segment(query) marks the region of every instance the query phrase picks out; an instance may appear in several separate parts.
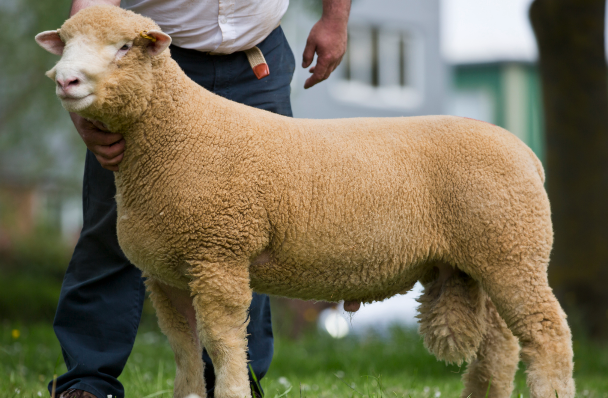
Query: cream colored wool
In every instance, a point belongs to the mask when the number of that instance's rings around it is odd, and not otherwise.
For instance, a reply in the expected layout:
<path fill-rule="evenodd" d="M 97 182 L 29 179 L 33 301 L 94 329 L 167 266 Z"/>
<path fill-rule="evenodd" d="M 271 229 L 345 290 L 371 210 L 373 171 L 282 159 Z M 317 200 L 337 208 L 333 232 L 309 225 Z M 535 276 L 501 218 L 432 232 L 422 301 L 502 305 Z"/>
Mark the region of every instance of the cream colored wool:
<path fill-rule="evenodd" d="M 513 381 L 519 361 L 519 354 L 520 348 L 516 339 L 508 328 L 504 321 L 499 315 L 490 299 L 486 299 L 484 307 L 486 323 L 485 335 L 478 350 L 476 358 L 469 363 L 467 371 L 463 376 L 465 387 L 460 398 L 475 397 L 485 397 L 490 383 L 489 397 L 498 398 L 509 398 L 513 389 Z"/>
<path fill-rule="evenodd" d="M 425 291 L 418 300 L 422 304 L 419 308 L 420 332 L 424 337 L 424 343 L 428 350 L 440 360 L 461 365 L 463 361 L 470 362 L 475 358 L 486 330 L 485 302 L 486 297 L 476 281 L 461 272 L 456 272 L 444 281 L 437 277 L 433 278 L 431 282 L 425 285 Z"/>
<path fill-rule="evenodd" d="M 116 176 L 119 242 L 129 260 L 145 272 L 163 332 L 167 335 L 176 354 L 178 369 L 174 397 L 181 398 L 192 392 L 205 397 L 198 341 L 207 348 L 217 371 L 215 397 L 250 397 L 245 356 L 247 313 L 252 291 L 304 299 L 372 302 L 409 290 L 421 278 L 430 288 L 422 313 L 424 331 L 431 334 L 429 348 L 450 361 L 471 360 L 465 379 L 465 393 L 482 398 L 490 376 L 493 380 L 491 397 L 509 397 L 516 360 L 516 337 L 520 340 L 532 398 L 573 398 L 571 334 L 565 316 L 547 283 L 547 266 L 552 244 L 552 228 L 542 166 L 531 150 L 511 133 L 493 125 L 462 118 L 442 116 L 382 119 L 313 120 L 293 119 L 237 104 L 206 91 L 187 78 L 166 51 L 152 58 L 146 52 L 147 40 L 139 36 L 140 31 L 159 29 L 152 21 L 115 7 L 92 7 L 78 13 L 60 28 L 64 42 L 85 35 L 92 41 L 135 40 L 130 52 L 96 77 L 96 100 L 79 114 L 103 122 L 126 139 L 126 152 Z M 188 332 L 188 320 L 174 309 L 164 293 L 164 284 L 190 293 L 196 313 L 197 335 Z M 434 291 L 433 279 L 442 277 L 435 268 L 455 267 L 458 271 Z M 458 334 L 446 333 L 445 322 Z M 445 312 L 448 304 L 455 312 Z"/>

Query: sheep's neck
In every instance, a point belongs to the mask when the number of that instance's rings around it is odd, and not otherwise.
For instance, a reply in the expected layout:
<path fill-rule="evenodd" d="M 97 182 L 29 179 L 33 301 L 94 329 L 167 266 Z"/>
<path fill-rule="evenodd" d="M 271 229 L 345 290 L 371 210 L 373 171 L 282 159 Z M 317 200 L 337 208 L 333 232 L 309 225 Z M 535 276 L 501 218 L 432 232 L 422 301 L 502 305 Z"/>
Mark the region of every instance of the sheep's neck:
<path fill-rule="evenodd" d="M 198 170 L 208 168 L 216 148 L 230 136 L 226 132 L 225 115 L 239 113 L 238 105 L 209 92 L 189 79 L 173 60 L 167 60 L 163 68 L 159 70 L 152 98 L 140 120 L 132 124 L 124 134 L 126 145 L 125 155 L 119 166 L 119 171 L 116 175 L 117 192 L 122 198 L 122 204 L 128 207 L 136 201 L 145 200 L 147 190 L 158 189 L 158 181 L 165 181 L 166 175 L 179 175 L 183 178 L 190 178 L 184 159 L 193 151 L 197 152 L 196 161 Z"/>
<path fill-rule="evenodd" d="M 155 71 L 156 75 L 154 91 L 145 111 L 140 120 L 130 125 L 129 130 L 124 132 L 127 149 L 121 168 L 129 167 L 129 163 L 136 160 L 140 162 L 142 157 L 147 158 L 151 161 L 155 158 L 159 158 L 163 162 L 172 161 L 177 154 L 176 148 L 183 146 L 188 140 L 195 140 L 202 143 L 208 139 L 207 135 L 208 129 L 198 129 L 194 132 L 191 126 L 202 123 L 206 126 L 213 120 L 209 116 L 216 112 L 216 106 L 215 95 L 202 88 L 188 78 L 173 60 L 168 59 L 163 66 Z"/>

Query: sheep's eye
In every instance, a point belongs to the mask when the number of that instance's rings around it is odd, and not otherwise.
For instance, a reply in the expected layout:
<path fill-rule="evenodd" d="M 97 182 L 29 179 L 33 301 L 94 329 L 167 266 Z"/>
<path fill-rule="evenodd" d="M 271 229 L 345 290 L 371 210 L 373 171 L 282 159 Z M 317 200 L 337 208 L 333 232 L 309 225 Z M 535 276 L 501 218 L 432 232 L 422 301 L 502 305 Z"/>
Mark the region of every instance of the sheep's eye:
<path fill-rule="evenodd" d="M 128 42 L 129 43 L 125 43 L 117 52 L 115 56 L 116 59 L 118 60 L 125 56 L 129 51 L 132 46 L 132 43 Z"/>

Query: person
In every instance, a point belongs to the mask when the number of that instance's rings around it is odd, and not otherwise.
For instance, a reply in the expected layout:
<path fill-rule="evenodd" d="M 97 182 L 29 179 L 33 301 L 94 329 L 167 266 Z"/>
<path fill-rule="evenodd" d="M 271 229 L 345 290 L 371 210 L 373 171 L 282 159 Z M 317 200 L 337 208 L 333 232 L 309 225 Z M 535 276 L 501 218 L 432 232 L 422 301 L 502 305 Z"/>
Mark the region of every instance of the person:
<path fill-rule="evenodd" d="M 112 171 L 119 171 L 126 144 L 121 135 L 107 131 L 100 123 L 71 114 L 71 119 L 87 147 L 83 185 L 83 228 L 65 275 L 53 327 L 61 346 L 68 372 L 57 378 L 55 395 L 63 398 L 124 397 L 124 388 L 118 380 L 132 349 L 141 315 L 145 291 L 140 271 L 129 263 L 120 249 L 116 237 L 116 213 L 114 177 Z M 279 24 L 289 0 L 252 0 L 236 3 L 230 0 L 122 0 L 77 0 L 72 0 L 70 16 L 86 7 L 103 4 L 121 6 L 152 18 L 167 33 L 172 36 L 171 55 L 190 78 L 212 92 L 238 102 L 292 117 L 289 94 L 291 81 L 295 67 L 295 60 Z M 309 34 L 303 56 L 302 66 L 308 69 L 317 53 L 317 61 L 303 87 L 308 88 L 328 78 L 340 62 L 345 51 L 350 0 L 323 0 L 323 14 Z M 273 352 L 273 340 L 268 296 L 254 293 L 249 315 L 248 338 L 248 355 L 254 372 L 259 381 L 269 368 Z M 255 46 L 261 50 L 269 66 L 270 75 L 258 80 L 253 72 L 243 51 Z M 211 360 L 204 352 L 205 378 L 209 396 L 213 396 L 214 376 Z M 260 394 L 255 382 L 251 386 Z"/>

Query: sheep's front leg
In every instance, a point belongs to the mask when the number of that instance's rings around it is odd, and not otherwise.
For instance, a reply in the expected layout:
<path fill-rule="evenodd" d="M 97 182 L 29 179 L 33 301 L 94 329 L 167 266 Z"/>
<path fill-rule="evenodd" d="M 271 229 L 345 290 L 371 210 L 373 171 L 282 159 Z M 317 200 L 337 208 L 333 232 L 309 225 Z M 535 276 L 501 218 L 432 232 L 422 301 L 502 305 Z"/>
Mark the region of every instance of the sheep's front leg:
<path fill-rule="evenodd" d="M 247 367 L 247 350 L 246 329 L 248 322 L 248 311 L 252 298 L 252 292 L 250 285 L 248 268 L 246 264 L 237 264 L 200 262 L 193 263 L 191 274 L 193 278 L 190 287 L 194 297 L 193 302 L 196 315 L 198 334 L 213 362 L 215 371 L 216 381 L 214 393 L 215 398 L 247 398 L 251 397 Z"/>
<path fill-rule="evenodd" d="M 203 377 L 204 365 L 202 358 L 202 348 L 196 333 L 196 329 L 189 292 L 175 289 L 152 278 L 148 278 L 145 283 L 150 293 L 150 297 L 156 312 L 160 328 L 167 337 L 175 356 L 176 366 L 176 374 L 174 386 L 174 398 L 184 398 L 193 393 L 197 394 L 202 397 L 206 396 L 205 382 Z"/>

